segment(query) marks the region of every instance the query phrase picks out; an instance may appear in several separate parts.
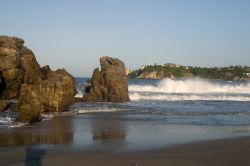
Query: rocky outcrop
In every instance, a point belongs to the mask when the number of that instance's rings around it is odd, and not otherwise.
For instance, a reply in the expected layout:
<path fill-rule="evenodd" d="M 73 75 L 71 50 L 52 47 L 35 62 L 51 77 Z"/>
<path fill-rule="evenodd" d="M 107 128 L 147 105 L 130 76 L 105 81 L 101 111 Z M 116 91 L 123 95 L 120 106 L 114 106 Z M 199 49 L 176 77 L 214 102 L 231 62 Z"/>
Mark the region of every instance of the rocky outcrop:
<path fill-rule="evenodd" d="M 140 79 L 155 79 L 153 80 L 162 79 L 169 78 L 171 79 L 175 79 L 175 75 L 174 77 L 173 73 L 169 72 L 165 72 L 160 70 L 153 70 L 147 71 L 143 69 L 138 69 L 140 70 L 136 70 L 130 73 L 129 73 L 127 77 L 130 78 L 135 79 L 133 78 Z"/>
<path fill-rule="evenodd" d="M 36 90 L 31 84 L 30 86 L 26 84 L 22 84 L 21 92 L 20 95 L 17 106 L 17 111 L 21 113 L 20 114 L 17 118 L 16 120 L 20 122 L 25 122 L 31 123 L 36 122 L 41 120 L 41 112 L 43 112 L 44 108 L 41 102 L 40 103 L 40 98 L 38 94 L 37 95 Z"/>
<path fill-rule="evenodd" d="M 64 69 L 57 69 L 59 70 L 47 72 L 47 79 L 46 80 L 42 80 L 40 84 L 36 84 L 35 86 L 36 88 L 37 94 L 40 94 L 41 102 L 43 103 L 44 107 L 44 111 L 49 112 L 57 112 L 61 111 L 67 106 L 73 103 L 74 101 L 74 97 L 76 93 L 75 85 L 75 81 L 73 77 Z"/>
<path fill-rule="evenodd" d="M 0 92 L 0 96 L 2 94 L 2 98 L 7 99 L 18 98 L 18 102 L 17 106 L 15 110 L 20 112 L 20 115 L 17 119 L 17 121 L 33 123 L 32 122 L 39 121 L 41 112 L 57 112 L 61 111 L 68 105 L 73 103 L 75 94 L 76 94 L 74 78 L 64 69 L 53 71 L 47 66 L 40 68 L 32 51 L 24 46 L 24 40 L 14 37 L 0 36 L 0 86 L 1 84 Z"/>
<path fill-rule="evenodd" d="M 21 113 L 17 120 L 23 122 L 27 122 L 31 123 L 35 121 L 39 120 L 40 113 L 45 112 L 59 112 L 63 110 L 67 106 L 74 103 L 74 97 L 76 93 L 75 86 L 75 81 L 73 77 L 64 69 L 59 69 L 55 71 L 51 71 L 44 75 L 47 79 L 39 81 L 35 84 L 23 84 L 22 87 L 20 96 L 18 102 L 17 110 Z"/>
<path fill-rule="evenodd" d="M 2 112 L 6 110 L 7 108 L 7 102 L 3 100 L 0 100 L 0 112 Z"/>
<path fill-rule="evenodd" d="M 150 71 L 152 72 L 147 72 L 143 73 L 138 76 L 139 79 L 161 79 L 165 78 L 164 72 L 162 71 L 158 72 L 160 71 Z"/>
<path fill-rule="evenodd" d="M 4 91 L 3 92 L 2 97 L 7 99 L 14 98 L 18 97 L 22 82 L 23 83 L 33 83 L 38 80 L 40 79 L 40 67 L 36 60 L 35 56 L 34 56 L 33 52 L 23 45 L 24 44 L 24 40 L 14 37 L 0 36 L 0 71 L 2 71 L 2 74 L 5 80 L 6 87 Z"/>
<path fill-rule="evenodd" d="M 91 81 L 90 93 L 83 96 L 83 101 L 88 102 L 125 102 L 129 101 L 128 90 L 128 85 L 126 77 L 125 68 L 124 63 L 120 60 L 116 58 L 106 57 L 101 57 L 100 60 L 101 67 L 101 71 L 97 68 L 94 70 L 93 75 Z"/>

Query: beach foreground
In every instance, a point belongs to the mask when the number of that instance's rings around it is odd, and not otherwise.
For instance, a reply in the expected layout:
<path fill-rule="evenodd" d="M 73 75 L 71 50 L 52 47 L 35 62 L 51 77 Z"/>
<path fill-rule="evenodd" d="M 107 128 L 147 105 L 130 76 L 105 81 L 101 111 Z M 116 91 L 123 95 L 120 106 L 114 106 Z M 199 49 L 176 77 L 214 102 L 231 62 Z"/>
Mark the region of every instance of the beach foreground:
<path fill-rule="evenodd" d="M 241 165 L 250 165 L 250 156 L 249 158 L 250 150 L 250 137 L 241 137 L 243 138 L 225 139 L 216 140 L 208 141 L 204 141 L 195 143 L 185 144 L 167 148 L 163 148 L 158 150 L 147 151 L 129 152 L 121 152 L 121 153 L 110 150 L 106 151 L 92 151 L 88 152 L 84 151 L 65 151 L 55 150 L 47 151 L 44 157 L 42 151 L 35 150 L 28 156 L 21 152 L 26 149 L 21 148 L 10 153 L 0 153 L 0 158 L 2 159 L 8 157 L 11 155 L 15 155 L 20 157 L 20 154 L 23 154 L 24 161 L 22 162 L 17 158 L 16 163 L 14 160 L 10 163 L 17 166 L 22 165 L 56 165 L 54 166 L 70 165 L 81 166 L 79 165 L 94 166 L 98 165 L 107 166 L 151 166 L 155 165 L 160 166 L 164 166 L 168 165 L 173 166 L 178 166 L 182 165 L 189 166 L 198 166 L 202 165 L 204 166 Z"/>

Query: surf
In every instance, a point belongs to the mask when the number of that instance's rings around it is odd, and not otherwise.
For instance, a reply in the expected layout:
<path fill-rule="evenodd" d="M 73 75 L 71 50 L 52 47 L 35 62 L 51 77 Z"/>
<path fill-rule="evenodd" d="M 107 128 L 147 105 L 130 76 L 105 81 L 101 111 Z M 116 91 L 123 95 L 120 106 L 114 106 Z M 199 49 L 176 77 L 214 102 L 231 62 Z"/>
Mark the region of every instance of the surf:
<path fill-rule="evenodd" d="M 198 78 L 194 78 L 190 79 L 182 80 L 177 80 L 165 79 L 160 81 L 155 85 L 150 84 L 140 85 L 129 85 L 129 89 L 130 99 L 135 101 L 142 100 L 167 100 L 171 101 L 176 100 L 210 100 L 233 101 L 250 101 L 250 82 L 234 82 L 216 81 L 206 80 Z"/>

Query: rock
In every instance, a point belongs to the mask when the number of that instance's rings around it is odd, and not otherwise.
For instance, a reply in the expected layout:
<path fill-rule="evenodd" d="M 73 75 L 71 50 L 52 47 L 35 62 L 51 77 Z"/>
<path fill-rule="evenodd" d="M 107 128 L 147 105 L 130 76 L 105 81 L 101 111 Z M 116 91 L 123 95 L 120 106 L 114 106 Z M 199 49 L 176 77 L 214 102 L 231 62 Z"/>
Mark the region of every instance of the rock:
<path fill-rule="evenodd" d="M 48 79 L 39 81 L 35 84 L 22 84 L 22 88 L 18 102 L 17 112 L 19 110 L 20 114 L 16 121 L 33 123 L 34 122 L 40 120 L 40 114 L 43 112 L 58 112 L 62 111 L 67 106 L 74 103 L 75 100 L 74 97 L 76 93 L 75 86 L 75 82 L 73 77 L 64 69 L 59 69 L 55 71 L 52 71 L 47 75 Z"/>
<path fill-rule="evenodd" d="M 40 101 L 39 97 L 36 92 L 36 88 L 35 90 L 34 87 L 30 86 L 27 84 L 23 84 L 21 90 L 20 95 L 17 106 L 17 111 L 21 113 L 20 114 L 17 118 L 16 121 L 27 123 L 27 122 L 30 123 L 36 122 L 41 120 L 41 111 L 42 113 L 44 109 L 42 104 Z"/>
<path fill-rule="evenodd" d="M 5 80 L 3 76 L 2 77 L 2 73 L 0 70 L 0 99 L 1 97 L 1 96 L 6 86 L 5 84 Z"/>
<path fill-rule="evenodd" d="M 23 68 L 24 74 L 24 79 L 23 77 L 24 83 L 30 84 L 33 84 L 40 80 L 41 79 L 41 75 L 40 66 L 36 60 L 36 59 L 32 51 L 25 47 L 22 47 L 21 51 L 20 49 L 21 61 L 21 67 Z"/>
<path fill-rule="evenodd" d="M 65 107 L 74 102 L 74 97 L 76 93 L 75 86 L 75 80 L 65 69 L 61 69 L 53 71 L 47 66 L 42 67 L 41 69 L 32 51 L 24 46 L 24 40 L 14 37 L 0 36 L 0 86 L 0 97 L 4 99 L 9 99 L 18 98 L 18 102 L 17 106 L 15 110 L 20 112 L 20 115 L 17 119 L 17 121 L 26 122 L 32 123 L 40 119 L 40 114 L 43 112 L 57 112 L 62 111 Z"/>
<path fill-rule="evenodd" d="M 0 112 L 2 112 L 6 110 L 7 108 L 7 102 L 3 100 L 0 100 Z"/>
<path fill-rule="evenodd" d="M 40 86 L 38 83 L 37 88 L 38 93 L 41 97 L 42 103 L 44 103 L 45 109 L 44 111 L 49 112 L 59 112 L 61 111 L 67 106 L 74 103 L 74 97 L 77 93 L 75 87 L 75 79 L 64 69 L 59 69 L 57 70 L 52 72 L 52 71 L 48 73 L 48 79 L 46 80 L 42 80 Z"/>
<path fill-rule="evenodd" d="M 48 79 L 48 75 L 52 73 L 52 71 L 49 66 L 50 65 L 45 65 L 47 66 L 43 66 L 41 69 L 41 72 L 42 80 L 44 80 Z"/>
<path fill-rule="evenodd" d="M 34 56 L 33 52 L 23 45 L 24 44 L 24 40 L 14 37 L 0 36 L 0 71 L 2 71 L 2 74 L 5 80 L 5 82 L 6 86 L 4 92 L 3 90 L 2 98 L 9 99 L 16 98 L 18 97 L 22 82 L 23 83 L 33 83 L 38 80 L 40 79 L 40 67 L 36 60 L 35 56 Z"/>
<path fill-rule="evenodd" d="M 83 96 L 83 101 L 88 102 L 125 102 L 129 101 L 128 90 L 128 85 L 126 77 L 125 68 L 124 63 L 120 60 L 116 58 L 106 57 L 101 57 L 100 60 L 101 67 L 101 71 L 97 68 L 94 70 L 93 75 L 91 81 L 90 93 Z"/>
<path fill-rule="evenodd" d="M 164 76 L 164 72 L 162 71 L 149 71 L 151 72 L 146 72 L 141 74 L 141 75 L 138 76 L 139 79 L 162 79 L 166 76 Z"/>

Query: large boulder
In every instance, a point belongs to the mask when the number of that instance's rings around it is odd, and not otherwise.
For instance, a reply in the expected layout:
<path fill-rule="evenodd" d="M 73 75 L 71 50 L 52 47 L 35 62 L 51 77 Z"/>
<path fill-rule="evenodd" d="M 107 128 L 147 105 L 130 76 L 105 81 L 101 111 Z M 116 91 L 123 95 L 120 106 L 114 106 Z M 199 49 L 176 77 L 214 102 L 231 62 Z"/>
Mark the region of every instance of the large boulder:
<path fill-rule="evenodd" d="M 128 90 L 128 85 L 126 77 L 125 67 L 123 62 L 120 60 L 116 58 L 106 57 L 101 57 L 100 60 L 101 67 L 101 71 L 97 68 L 94 70 L 93 75 L 91 81 L 90 93 L 83 96 L 83 101 L 88 102 L 125 102 L 129 101 Z"/>
<path fill-rule="evenodd" d="M 44 111 L 49 112 L 59 112 L 61 111 L 66 107 L 73 103 L 75 94 L 77 93 L 75 87 L 75 80 L 72 75 L 71 75 L 64 69 L 59 69 L 57 70 L 48 72 L 46 76 L 44 77 L 48 78 L 46 80 L 42 80 L 40 84 L 36 84 L 35 87 L 36 85 L 37 94 L 39 94 L 41 98 L 41 100 L 44 106 Z"/>
<path fill-rule="evenodd" d="M 33 52 L 26 47 L 24 45 L 24 40 L 14 37 L 0 36 L 0 71 L 2 71 L 2 74 L 5 80 L 6 87 L 4 91 L 3 92 L 2 97 L 7 99 L 16 98 L 18 97 L 22 83 L 33 83 L 38 80 L 40 79 L 40 67 L 36 60 L 35 56 L 34 56 Z"/>
<path fill-rule="evenodd" d="M 67 106 L 71 104 L 75 101 L 74 97 L 76 93 L 75 86 L 75 80 L 65 69 L 61 69 L 53 71 L 47 66 L 40 68 L 32 51 L 24 46 L 24 40 L 14 37 L 0 36 L 0 96 L 1 98 L 6 99 L 18 98 L 18 102 L 17 106 L 15 110 L 20 112 L 20 115 L 17 119 L 17 121 L 26 122 L 32 123 L 40 119 L 40 114 L 43 112 L 58 112 L 63 110 Z"/>
<path fill-rule="evenodd" d="M 35 83 L 37 84 L 22 84 L 22 87 L 18 102 L 17 111 L 20 112 L 20 116 L 17 119 L 17 121 L 32 123 L 40 119 L 41 113 L 46 112 L 58 112 L 63 111 L 64 108 L 75 102 L 74 97 L 76 93 L 75 86 L 75 81 L 73 77 L 64 69 L 57 69 L 59 70 L 49 72 L 44 74 L 47 79 Z"/>

